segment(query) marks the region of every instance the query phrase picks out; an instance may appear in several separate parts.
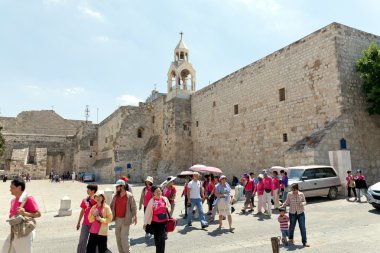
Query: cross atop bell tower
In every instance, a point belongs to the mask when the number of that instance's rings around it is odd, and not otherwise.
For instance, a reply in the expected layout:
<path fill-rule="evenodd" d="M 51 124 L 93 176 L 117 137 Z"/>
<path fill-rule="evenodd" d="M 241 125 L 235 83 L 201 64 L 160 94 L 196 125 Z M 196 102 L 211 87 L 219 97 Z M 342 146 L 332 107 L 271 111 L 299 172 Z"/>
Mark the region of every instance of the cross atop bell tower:
<path fill-rule="evenodd" d="M 196 72 L 193 68 L 189 61 L 189 50 L 185 43 L 183 39 L 183 32 L 180 32 L 180 40 L 174 50 L 174 60 L 171 64 L 168 73 L 168 92 L 167 101 L 174 97 L 189 98 L 192 93 L 195 92 L 196 76 Z"/>

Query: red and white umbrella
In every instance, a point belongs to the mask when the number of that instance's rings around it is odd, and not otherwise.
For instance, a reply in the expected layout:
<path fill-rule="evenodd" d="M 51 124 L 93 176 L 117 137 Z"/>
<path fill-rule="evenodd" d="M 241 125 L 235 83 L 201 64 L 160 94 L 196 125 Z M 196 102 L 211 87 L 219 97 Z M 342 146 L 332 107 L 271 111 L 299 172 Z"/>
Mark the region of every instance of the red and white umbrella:
<path fill-rule="evenodd" d="M 209 166 L 202 168 L 198 171 L 200 172 L 207 173 L 222 174 L 223 173 L 221 169 L 214 167 L 207 167 Z"/>
<path fill-rule="evenodd" d="M 199 164 L 198 164 L 191 166 L 189 169 L 189 170 L 197 172 L 200 172 L 200 170 L 207 167 L 207 166 Z"/>

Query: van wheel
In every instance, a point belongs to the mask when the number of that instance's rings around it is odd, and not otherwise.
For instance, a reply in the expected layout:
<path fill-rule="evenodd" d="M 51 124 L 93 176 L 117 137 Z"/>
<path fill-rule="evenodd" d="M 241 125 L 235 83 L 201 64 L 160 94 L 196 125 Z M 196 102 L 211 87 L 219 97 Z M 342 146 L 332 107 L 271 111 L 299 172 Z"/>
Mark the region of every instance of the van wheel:
<path fill-rule="evenodd" d="M 337 198 L 338 192 L 337 188 L 335 187 L 331 187 L 327 196 L 328 198 L 332 200 Z"/>

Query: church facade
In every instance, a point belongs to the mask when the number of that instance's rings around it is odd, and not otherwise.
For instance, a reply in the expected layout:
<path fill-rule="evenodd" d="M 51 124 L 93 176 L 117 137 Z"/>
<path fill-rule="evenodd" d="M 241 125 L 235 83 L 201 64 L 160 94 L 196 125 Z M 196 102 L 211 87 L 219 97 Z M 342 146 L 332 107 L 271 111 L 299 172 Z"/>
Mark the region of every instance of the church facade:
<path fill-rule="evenodd" d="M 201 89 L 196 91 L 196 72 L 189 60 L 190 51 L 182 38 L 174 50 L 173 59 L 167 74 L 167 93 L 161 93 L 154 90 L 145 102 L 137 106 L 123 106 L 119 108 L 99 124 L 89 122 L 67 121 L 74 130 L 65 134 L 65 144 L 55 144 L 62 158 L 62 168 L 77 171 L 92 171 L 100 181 L 110 182 L 121 175 L 128 175 L 132 181 L 141 182 L 148 174 L 159 180 L 187 169 L 193 164 L 204 164 L 221 168 L 228 177 L 250 171 L 257 171 L 274 165 L 287 166 L 314 164 L 330 164 L 328 151 L 340 150 L 344 138 L 351 155 L 352 167 L 364 167 L 367 177 L 374 181 L 380 180 L 380 116 L 368 115 L 359 77 L 355 70 L 355 61 L 362 56 L 362 52 L 372 42 L 380 43 L 380 37 L 336 23 L 333 23 Z M 4 132 L 7 142 L 7 151 L 1 165 L 6 171 L 21 165 L 13 164 L 17 150 L 29 148 L 28 141 L 24 141 L 22 145 L 10 137 L 17 132 L 22 135 L 23 130 L 13 130 L 8 118 L 0 118 L 0 124 L 5 125 Z M 51 146 L 46 145 L 46 160 L 55 155 Z M 34 147 L 44 148 L 44 140 Z M 24 157 L 31 151 L 24 151 Z"/>

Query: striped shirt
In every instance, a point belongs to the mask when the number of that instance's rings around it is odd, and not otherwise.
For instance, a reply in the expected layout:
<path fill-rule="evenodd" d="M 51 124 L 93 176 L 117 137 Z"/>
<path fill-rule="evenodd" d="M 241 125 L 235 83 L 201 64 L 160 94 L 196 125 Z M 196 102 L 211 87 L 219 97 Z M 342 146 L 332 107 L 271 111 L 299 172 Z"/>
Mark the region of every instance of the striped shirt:
<path fill-rule="evenodd" d="M 287 215 L 281 216 L 281 214 L 278 218 L 278 220 L 280 224 L 280 229 L 281 231 L 286 230 L 290 229 L 289 228 L 288 221 L 289 223 L 289 217 Z"/>
<path fill-rule="evenodd" d="M 286 200 L 282 206 L 282 207 L 286 207 L 288 205 L 290 206 L 289 211 L 289 213 L 293 214 L 297 213 L 298 214 L 302 214 L 300 213 L 304 212 L 304 205 L 306 205 L 306 200 L 304 195 L 302 192 L 298 191 L 298 194 L 294 194 L 293 192 L 289 192 Z"/>

